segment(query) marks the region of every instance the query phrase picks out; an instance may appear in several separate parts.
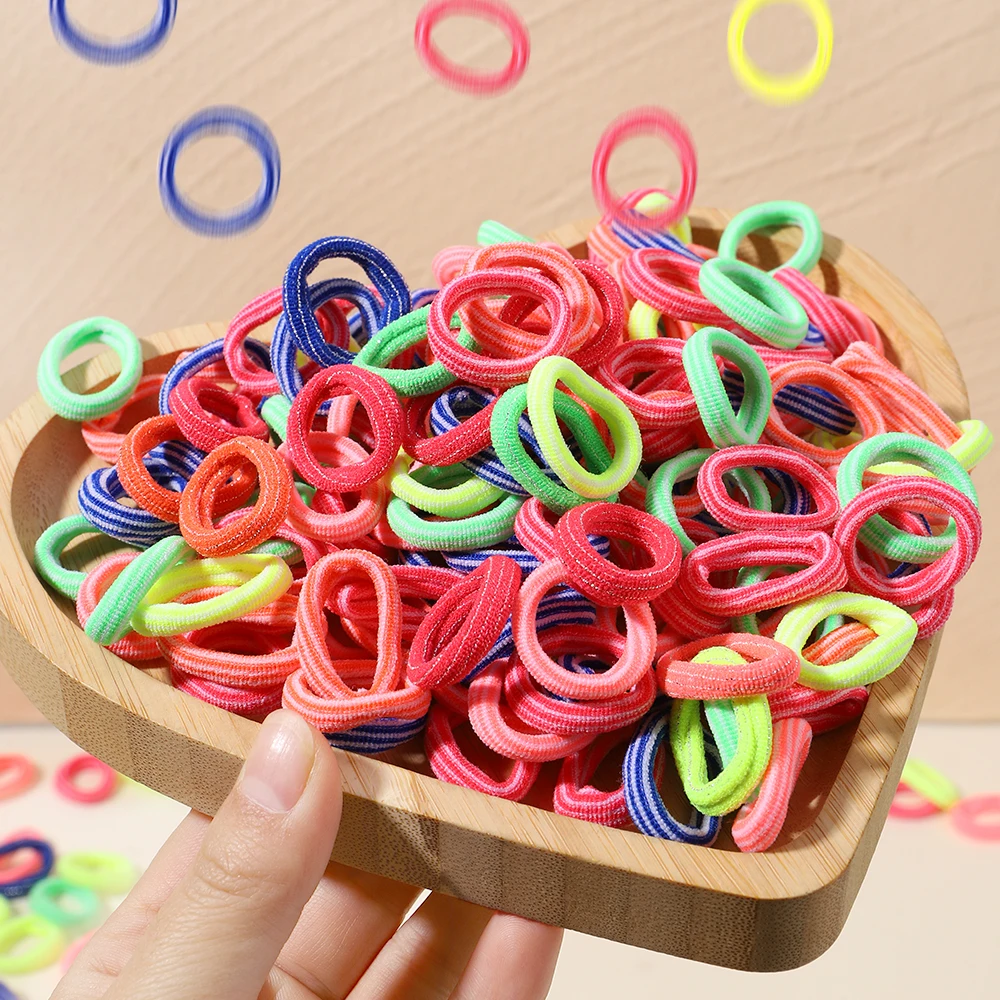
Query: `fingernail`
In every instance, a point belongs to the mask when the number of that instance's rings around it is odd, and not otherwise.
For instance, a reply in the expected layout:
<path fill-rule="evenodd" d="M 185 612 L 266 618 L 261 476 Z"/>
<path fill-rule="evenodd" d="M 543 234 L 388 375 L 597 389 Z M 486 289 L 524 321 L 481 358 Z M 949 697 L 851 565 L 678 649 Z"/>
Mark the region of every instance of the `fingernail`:
<path fill-rule="evenodd" d="M 302 718 L 288 710 L 280 710 L 271 714 L 265 721 L 247 759 L 241 778 L 241 791 L 246 798 L 270 812 L 279 813 L 288 812 L 296 805 L 305 789 L 314 760 L 315 746 L 311 730 Z"/>

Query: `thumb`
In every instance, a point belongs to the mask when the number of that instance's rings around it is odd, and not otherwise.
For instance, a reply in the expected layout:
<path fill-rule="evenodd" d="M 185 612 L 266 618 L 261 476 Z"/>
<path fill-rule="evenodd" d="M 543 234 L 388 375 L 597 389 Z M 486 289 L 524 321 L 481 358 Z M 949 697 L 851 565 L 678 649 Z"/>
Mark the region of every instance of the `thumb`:
<path fill-rule="evenodd" d="M 159 1000 L 180 997 L 190 1000 L 256 1000 L 281 949 L 327 867 L 340 820 L 342 800 L 339 767 L 324 737 L 291 711 L 280 710 L 266 719 L 234 788 L 210 826 L 192 866 L 165 903 L 150 930 L 107 995 L 107 1000 Z"/>

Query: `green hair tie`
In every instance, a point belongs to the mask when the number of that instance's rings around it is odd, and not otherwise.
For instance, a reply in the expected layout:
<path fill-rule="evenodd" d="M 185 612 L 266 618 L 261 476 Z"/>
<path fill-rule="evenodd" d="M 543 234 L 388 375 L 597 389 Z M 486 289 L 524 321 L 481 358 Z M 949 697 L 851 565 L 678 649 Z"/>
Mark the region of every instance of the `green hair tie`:
<path fill-rule="evenodd" d="M 527 384 L 527 410 L 543 457 L 556 474 L 569 489 L 589 499 L 604 499 L 622 490 L 634 477 L 642 458 L 642 441 L 639 427 L 633 414 L 620 399 L 570 360 L 561 356 L 551 356 L 541 360 L 534 366 Z M 581 400 L 591 406 L 606 423 L 614 445 L 614 454 L 609 465 L 597 471 L 586 470 L 575 458 L 563 437 L 555 408 L 555 395 L 558 383 L 563 383 Z"/>
<path fill-rule="evenodd" d="M 719 257 L 735 259 L 740 242 L 751 233 L 776 229 L 791 225 L 799 227 L 802 232 L 802 242 L 790 260 L 771 271 L 772 274 L 781 267 L 792 267 L 806 275 L 818 265 L 823 249 L 823 232 L 817 215 L 810 207 L 800 202 L 788 201 L 773 201 L 752 206 L 737 214 L 726 227 L 719 242 Z"/>
<path fill-rule="evenodd" d="M 522 384 L 509 389 L 501 395 L 495 404 L 490 423 L 492 444 L 499 458 L 510 474 L 528 493 L 537 498 L 548 508 L 560 514 L 587 502 L 588 498 L 547 477 L 528 453 L 518 431 L 518 424 L 527 407 L 527 386 Z M 575 399 L 557 389 L 551 400 L 556 417 L 565 424 L 573 435 L 589 468 L 602 471 L 610 466 L 612 459 L 605 444 L 587 412 Z M 606 498 L 612 502 L 618 500 L 616 494 Z"/>
<path fill-rule="evenodd" d="M 646 512 L 667 524 L 680 543 L 685 556 L 696 547 L 680 523 L 674 504 L 674 488 L 678 483 L 695 476 L 708 457 L 714 453 L 712 449 L 696 449 L 684 452 L 668 460 L 658 467 L 650 479 L 645 502 Z M 739 468 L 726 475 L 732 478 L 746 497 L 752 509 L 766 511 L 771 510 L 771 496 L 763 479 L 752 468 Z"/>
<path fill-rule="evenodd" d="M 389 479 L 390 489 L 394 495 L 419 510 L 447 518 L 461 518 L 479 513 L 510 494 L 473 474 L 461 464 L 439 467 L 423 466 L 411 472 L 406 471 L 412 462 L 407 456 L 400 456 Z"/>
<path fill-rule="evenodd" d="M 413 369 L 396 369 L 389 367 L 392 361 L 406 350 L 426 339 L 430 306 L 424 306 L 405 315 L 385 326 L 364 346 L 353 362 L 358 367 L 372 371 L 383 377 L 401 397 L 421 396 L 440 391 L 457 380 L 438 360 L 424 367 Z M 461 329 L 457 336 L 458 343 L 466 349 L 478 351 L 479 347 L 467 332 Z M 453 316 L 450 329 L 460 330 L 460 320 Z"/>
<path fill-rule="evenodd" d="M 98 914 L 100 901 L 93 889 L 83 886 L 75 885 L 64 878 L 50 877 L 37 882 L 31 889 L 28 895 L 29 905 L 36 914 L 50 923 L 59 927 L 66 927 L 90 924 Z"/>
<path fill-rule="evenodd" d="M 758 353 L 749 345 L 731 333 L 717 327 L 703 327 L 685 342 L 682 352 L 682 362 L 706 432 L 718 447 L 757 443 L 765 427 L 772 403 L 772 385 L 766 366 Z M 738 413 L 734 412 L 726 392 L 715 358 L 716 354 L 736 365 L 744 377 L 744 394 Z"/>
<path fill-rule="evenodd" d="M 71 515 L 52 524 L 39 536 L 34 549 L 34 566 L 39 576 L 55 590 L 74 602 L 87 575 L 81 571 L 67 569 L 61 562 L 62 553 L 71 542 L 81 536 L 88 534 L 103 535 L 82 515 Z"/>
<path fill-rule="evenodd" d="M 279 442 L 283 442 L 287 436 L 287 426 L 291 408 L 291 401 L 283 395 L 276 395 L 266 398 L 260 408 L 260 415 Z"/>
<path fill-rule="evenodd" d="M 38 387 L 45 401 L 55 413 L 69 420 L 83 422 L 106 416 L 122 408 L 131 397 L 141 378 L 143 365 L 141 345 L 132 331 L 118 321 L 104 317 L 94 317 L 67 326 L 53 337 L 42 351 L 37 370 Z M 103 389 L 87 394 L 75 393 L 66 388 L 60 373 L 61 362 L 76 350 L 94 343 L 101 343 L 113 349 L 121 360 L 121 371 L 111 384 Z"/>
<path fill-rule="evenodd" d="M 509 243 L 534 243 L 535 241 L 494 220 L 486 220 L 480 225 L 477 236 L 477 242 L 480 247 L 484 247 Z"/>
<path fill-rule="evenodd" d="M 978 505 L 977 493 L 967 472 L 953 455 L 933 442 L 915 435 L 891 431 L 862 441 L 849 452 L 837 471 L 837 489 L 842 508 L 862 492 L 864 471 L 887 462 L 906 462 L 921 466 L 937 478 L 954 487 Z M 893 526 L 881 515 L 872 515 L 859 530 L 859 538 L 868 548 L 896 561 L 924 564 L 932 562 L 949 551 L 955 542 L 956 530 L 953 519 L 940 535 L 913 535 Z"/>

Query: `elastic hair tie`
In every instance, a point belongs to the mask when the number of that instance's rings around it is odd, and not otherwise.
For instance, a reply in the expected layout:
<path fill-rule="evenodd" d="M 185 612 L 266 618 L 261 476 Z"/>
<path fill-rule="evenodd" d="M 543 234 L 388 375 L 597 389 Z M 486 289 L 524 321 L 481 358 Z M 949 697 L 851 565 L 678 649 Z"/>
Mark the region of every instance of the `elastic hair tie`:
<path fill-rule="evenodd" d="M 354 359 L 356 367 L 372 371 L 384 378 L 400 397 L 419 397 L 443 390 L 455 381 L 455 376 L 438 360 L 419 368 L 403 369 L 392 367 L 392 362 L 407 350 L 426 340 L 430 305 L 425 305 L 395 320 L 380 331 L 378 337 L 369 340 Z M 469 333 L 461 329 L 460 322 L 455 317 L 450 328 L 457 332 L 458 343 L 464 348 L 472 350 L 476 341 Z"/>
<path fill-rule="evenodd" d="M 350 363 L 354 357 L 347 348 L 351 330 L 348 325 L 348 336 L 343 344 L 328 342 L 324 336 L 320 320 L 325 314 L 324 307 L 337 306 L 340 301 L 354 306 L 357 311 L 358 336 L 369 340 L 381 330 L 383 310 L 382 302 L 373 291 L 359 282 L 348 278 L 335 278 L 322 281 L 310 287 L 310 297 L 317 323 L 290 327 L 291 339 L 297 348 L 322 367 Z"/>
<path fill-rule="evenodd" d="M 655 624 L 648 604 L 640 602 L 626 604 L 623 608 L 626 626 L 626 642 L 618 661 L 604 673 L 591 675 L 575 675 L 565 670 L 551 659 L 540 643 L 535 623 L 538 608 L 542 597 L 555 586 L 571 582 L 563 561 L 555 559 L 543 564 L 523 582 L 511 615 L 517 653 L 534 680 L 554 694 L 581 700 L 595 700 L 611 698 L 633 688 L 651 667 L 655 650 Z"/>
<path fill-rule="evenodd" d="M 408 288 L 400 273 L 384 253 L 370 244 L 354 238 L 333 236 L 317 240 L 303 248 L 293 259 L 286 272 L 283 283 L 284 315 L 291 338 L 294 344 L 318 343 L 322 338 L 313 310 L 312 301 L 307 281 L 310 274 L 322 261 L 335 258 L 345 258 L 357 264 L 366 272 L 383 304 L 379 325 L 380 329 L 409 312 L 412 306 Z"/>
<path fill-rule="evenodd" d="M 773 728 L 772 751 L 770 761 L 762 779 L 759 793 L 755 800 L 742 806 L 733 824 L 732 833 L 737 846 L 744 852 L 759 852 L 767 850 L 775 843 L 785 822 L 790 799 L 811 747 L 813 732 L 808 722 L 802 719 L 794 718 L 776 722 Z"/>
<path fill-rule="evenodd" d="M 164 538 L 178 533 L 177 524 L 157 517 L 141 507 L 128 505 L 125 501 L 131 500 L 120 480 L 117 466 L 94 470 L 83 479 L 77 497 L 79 507 L 92 529 L 126 544 L 142 548 L 149 547 Z M 175 486 L 178 493 L 187 484 L 184 475 L 162 462 L 146 459 L 146 466 L 149 470 L 154 484 Z"/>
<path fill-rule="evenodd" d="M 503 693 L 505 664 L 501 661 L 490 666 L 474 679 L 469 688 L 469 721 L 480 740 L 495 752 L 510 759 L 541 763 L 560 759 L 581 749 L 593 741 L 594 733 L 563 735 L 537 731 L 518 722 L 517 728 L 511 724 L 510 716 L 504 712 Z"/>
<path fill-rule="evenodd" d="M 490 387 L 508 387 L 525 382 L 532 371 L 542 359 L 559 355 L 569 347 L 571 330 L 571 311 L 565 291 L 553 281 L 526 269 L 508 267 L 480 270 L 461 275 L 444 287 L 431 306 L 428 317 L 427 342 L 435 357 L 456 377 L 474 384 Z M 452 317 L 464 306 L 486 296 L 518 294 L 526 294 L 545 305 L 551 319 L 551 330 L 535 350 L 514 357 L 496 358 L 480 355 L 458 343 L 451 333 Z"/>
<path fill-rule="evenodd" d="M 28 894 L 29 905 L 36 914 L 57 927 L 70 927 L 89 924 L 97 916 L 100 906 L 99 896 L 92 890 L 84 887 L 76 886 L 63 879 L 50 877 L 36 884 Z M 66 906 L 63 901 L 72 902 L 72 906 Z"/>
<path fill-rule="evenodd" d="M 952 589 L 965 575 L 977 555 L 982 537 L 982 517 L 973 501 L 953 487 L 939 480 L 922 477 L 894 476 L 881 483 L 864 490 L 845 507 L 832 537 L 843 553 L 850 583 L 861 592 L 890 601 L 900 606 L 915 606 L 931 601 L 943 592 Z M 875 513 L 895 504 L 902 504 L 915 499 L 927 500 L 951 515 L 955 530 L 953 546 L 940 558 L 911 574 L 896 578 L 886 577 L 860 556 L 857 543 L 864 526 Z"/>
<path fill-rule="evenodd" d="M 139 383 L 143 371 L 142 349 L 134 333 L 121 323 L 106 317 L 92 317 L 67 326 L 53 337 L 43 349 L 37 368 L 38 388 L 47 405 L 59 416 L 75 422 L 91 421 L 114 413 L 126 405 Z M 80 394 L 67 389 L 60 373 L 61 362 L 78 349 L 97 342 L 111 348 L 119 357 L 122 369 L 111 384 L 92 393 Z"/>
<path fill-rule="evenodd" d="M 418 736 L 426 729 L 426 715 L 415 719 L 405 719 L 385 718 L 341 732 L 325 734 L 327 741 L 333 746 L 352 753 L 372 755 L 382 753 L 404 744 Z"/>
<path fill-rule="evenodd" d="M 437 0 L 426 4 L 418 15 L 415 27 L 415 43 L 418 54 L 429 71 L 440 80 L 454 89 L 478 95 L 496 95 L 515 86 L 526 70 L 530 53 L 530 39 L 524 22 L 508 4 L 489 0 Z M 445 18 L 462 15 L 478 18 L 496 25 L 503 31 L 511 45 L 511 55 L 507 64 L 500 70 L 493 72 L 477 70 L 462 66 L 447 58 L 433 42 L 432 31 Z"/>
<path fill-rule="evenodd" d="M 262 721 L 268 715 L 282 707 L 283 686 L 279 684 L 273 687 L 257 689 L 222 684 L 189 674 L 175 666 L 171 666 L 170 675 L 171 683 L 176 690 L 228 712 L 256 721 Z"/>
<path fill-rule="evenodd" d="M 1000 795 L 989 794 L 969 797 L 962 800 L 950 810 L 950 816 L 957 830 L 964 835 L 976 840 L 994 842 L 1000 841 L 1000 823 L 997 819 L 1000 814 Z M 984 817 L 993 817 L 992 822 L 985 822 Z"/>
<path fill-rule="evenodd" d="M 764 363 L 754 349 L 732 334 L 717 327 L 703 327 L 684 343 L 682 361 L 706 431 L 717 447 L 757 443 L 768 421 L 772 400 L 771 379 Z M 716 354 L 736 365 L 744 376 L 745 392 L 739 411 L 735 414 L 728 399 L 715 358 Z"/>
<path fill-rule="evenodd" d="M 70 759 L 60 766 L 54 775 L 54 784 L 57 791 L 61 796 L 72 801 L 87 804 L 96 804 L 104 801 L 113 795 L 118 783 L 118 774 L 106 764 L 88 754 L 83 754 Z M 98 782 L 92 787 L 81 787 L 78 781 L 80 775 L 88 772 L 96 773 Z"/>
<path fill-rule="evenodd" d="M 13 917 L 0 924 L 0 975 L 22 975 L 42 969 L 55 962 L 65 945 L 65 938 L 59 927 L 34 912 Z M 24 942 L 30 942 L 26 947 Z"/>
<path fill-rule="evenodd" d="M 801 344 L 805 338 L 809 323 L 805 310 L 799 301 L 769 274 L 741 261 L 720 257 L 704 262 L 699 273 L 699 285 L 706 298 L 721 309 L 729 318 L 767 343 L 786 350 L 792 350 Z"/>
<path fill-rule="evenodd" d="M 493 647 L 506 625 L 521 583 L 521 572 L 515 561 L 499 556 L 487 559 L 474 571 L 452 586 L 434 605 L 421 622 L 409 651 L 407 676 L 420 687 L 429 688 L 456 683 L 464 679 Z"/>
<path fill-rule="evenodd" d="M 139 60 L 150 55 L 164 44 L 170 33 L 177 13 L 177 0 L 157 0 L 157 8 L 149 24 L 137 33 L 116 41 L 107 41 L 83 31 L 70 18 L 66 8 L 68 0 L 49 0 L 49 12 L 51 25 L 57 40 L 83 59 L 95 63 L 109 65 L 121 65 Z"/>
<path fill-rule="evenodd" d="M 627 827 L 631 821 L 622 785 L 612 791 L 603 791 L 590 783 L 603 762 L 615 748 L 630 741 L 635 728 L 630 726 L 615 732 L 604 733 L 592 744 L 563 760 L 553 794 L 553 809 L 558 814 L 615 828 Z"/>
<path fill-rule="evenodd" d="M 112 646 L 131 632 L 131 618 L 140 603 L 161 575 L 178 563 L 192 556 L 194 552 L 182 537 L 171 536 L 161 540 L 143 552 L 131 558 L 103 594 L 87 617 L 84 630 L 90 638 L 101 645 Z"/>
<path fill-rule="evenodd" d="M 621 280 L 626 291 L 638 301 L 644 303 L 662 315 L 677 321 L 726 328 L 734 324 L 720 308 L 706 299 L 699 286 L 699 276 L 703 262 L 676 255 L 670 251 L 653 248 L 643 248 L 633 251 L 624 258 L 621 265 Z"/>
<path fill-rule="evenodd" d="M 225 363 L 240 391 L 257 400 L 280 393 L 281 389 L 269 363 L 259 364 L 251 356 L 246 346 L 250 333 L 279 316 L 282 310 L 282 292 L 279 287 L 255 297 L 234 316 L 223 339 L 223 355 Z"/>
<path fill-rule="evenodd" d="M 37 765 L 27 756 L 20 754 L 0 754 L 0 801 L 11 799 L 29 790 L 38 780 L 39 773 Z"/>
<path fill-rule="evenodd" d="M 735 260 L 740 242 L 754 232 L 792 225 L 798 227 L 802 233 L 802 242 L 791 259 L 768 272 L 772 274 L 782 268 L 793 268 L 805 275 L 809 274 L 819 262 L 823 248 L 823 232 L 817 215 L 810 207 L 800 202 L 788 201 L 773 201 L 752 206 L 742 211 L 732 218 L 725 228 L 719 242 L 719 257 Z M 749 0 L 754 5 L 760 4 L 761 0 Z"/>
<path fill-rule="evenodd" d="M 768 696 L 773 720 L 801 717 L 808 721 L 815 735 L 835 729 L 856 719 L 862 714 L 867 703 L 869 695 L 867 688 L 862 686 L 832 691 L 817 691 L 796 683 L 788 689 Z"/>
<path fill-rule="evenodd" d="M 262 119 L 243 108 L 232 106 L 214 106 L 198 112 L 175 127 L 168 137 L 161 153 L 159 165 L 159 181 L 161 198 L 168 214 L 195 233 L 210 237 L 232 236 L 245 231 L 260 223 L 269 212 L 277 197 L 281 172 L 280 155 L 276 139 Z M 262 179 L 257 191 L 248 201 L 227 212 L 210 213 L 177 190 L 175 174 L 177 160 L 181 152 L 190 144 L 206 136 L 232 136 L 241 140 L 257 153 L 262 165 Z"/>
<path fill-rule="evenodd" d="M 807 13 L 813 21 L 817 37 L 816 51 L 811 63 L 804 69 L 789 74 L 775 74 L 763 70 L 752 62 L 745 51 L 744 38 L 749 21 L 755 13 L 776 0 L 740 0 L 733 11 L 728 28 L 728 49 L 730 65 L 736 78 L 747 90 L 767 103 L 781 105 L 803 101 L 817 89 L 826 77 L 832 56 L 834 35 L 832 18 L 826 0 L 787 0 Z M 807 259 L 800 269 L 807 273 L 816 262 L 806 268 Z M 780 214 L 772 225 L 782 225 Z M 752 228 L 763 228 L 762 222 Z M 776 205 L 798 203 L 770 203 Z"/>
<path fill-rule="evenodd" d="M 224 338 L 219 338 L 197 348 L 176 361 L 167 374 L 160 388 L 159 407 L 161 415 L 170 415 L 170 397 L 176 387 L 184 380 L 210 369 L 218 363 L 226 363 Z M 265 368 L 270 364 L 270 355 L 267 347 L 254 339 L 247 336 L 243 342 L 243 347 L 248 357 L 260 367 Z"/>
<path fill-rule="evenodd" d="M 55 856 L 52 846 L 46 841 L 32 837 L 23 837 L 16 840 L 10 840 L 0 845 L 0 860 L 24 850 L 32 850 L 40 861 L 28 875 L 16 870 L 14 876 L 6 875 L 0 869 L 0 896 L 10 899 L 26 896 L 33 886 L 48 876 L 52 869 Z M 0 924 L 0 929 L 5 925 Z"/>
<path fill-rule="evenodd" d="M 739 531 L 768 530 L 788 527 L 798 530 L 829 530 L 840 516 L 840 504 L 834 483 L 823 467 L 796 453 L 768 445 L 744 445 L 731 447 L 716 452 L 707 458 L 698 473 L 697 489 L 707 511 L 723 526 Z M 763 469 L 766 476 L 776 470 L 791 477 L 807 491 L 805 513 L 779 514 L 770 511 L 750 508 L 737 503 L 729 495 L 723 476 L 738 469 Z M 809 497 L 815 502 L 815 510 L 810 510 Z"/>
<path fill-rule="evenodd" d="M 254 404 L 249 397 L 222 389 L 204 378 L 194 377 L 181 381 L 171 394 L 171 411 L 184 438 L 201 450 L 207 452 L 237 437 L 248 436 L 269 442 L 269 430 L 266 424 L 258 415 Z"/>
<path fill-rule="evenodd" d="M 109 852 L 95 851 L 86 851 L 61 855 L 56 865 L 56 874 L 73 885 L 91 889 L 100 894 L 107 895 L 118 895 L 127 892 L 135 881 L 135 870 L 131 861 L 122 855 Z"/>
<path fill-rule="evenodd" d="M 451 709 L 442 704 L 435 703 L 430 711 L 425 738 L 425 750 L 430 768 L 438 779 L 489 795 L 514 801 L 520 801 L 527 795 L 541 772 L 541 763 L 513 759 L 508 775 L 502 779 L 495 778 L 471 762 L 462 751 L 455 737 L 454 729 L 459 720 L 453 716 Z M 468 724 L 462 719 L 463 726 Z"/>
<path fill-rule="evenodd" d="M 203 559 L 175 566 L 160 577 L 140 603 L 132 618 L 132 626 L 140 635 L 159 636 L 180 634 L 235 619 L 266 606 L 286 592 L 292 583 L 292 574 L 286 563 L 276 556 L 245 554 L 217 559 Z M 227 587 L 222 594 L 191 604 L 175 603 L 176 598 L 205 587 Z"/>
<path fill-rule="evenodd" d="M 636 420 L 622 401 L 571 361 L 561 357 L 547 357 L 536 363 L 527 382 L 527 409 L 543 457 L 567 488 L 589 499 L 603 499 L 617 494 L 630 482 L 638 469 L 642 455 L 641 438 Z M 554 396 L 561 382 L 581 401 L 589 406 L 606 424 L 614 446 L 610 464 L 601 470 L 585 469 L 571 452 L 558 425 Z"/>
<path fill-rule="evenodd" d="M 706 611 L 728 617 L 751 614 L 798 601 L 821 597 L 846 585 L 848 577 L 841 552 L 828 535 L 822 532 L 799 532 L 791 530 L 775 530 L 766 532 L 746 532 L 714 540 L 700 545 L 686 557 L 680 573 L 679 584 L 685 595 Z M 733 588 L 717 587 L 711 581 L 712 574 L 725 570 L 738 570 L 743 567 L 765 567 L 803 564 L 807 567 L 787 575 Z"/>
<path fill-rule="evenodd" d="M 916 793 L 935 805 L 938 810 L 949 810 L 961 800 L 961 792 L 945 775 L 925 762 L 916 758 L 907 757 L 900 780 Z"/>
<path fill-rule="evenodd" d="M 660 689 L 671 698 L 713 700 L 773 693 L 786 689 L 798 680 L 800 669 L 799 658 L 793 651 L 774 640 L 759 636 L 729 633 L 702 639 L 671 649 L 660 658 L 656 666 L 656 674 Z M 734 658 L 720 657 L 731 662 L 718 662 L 697 655 L 723 647 L 738 653 L 744 662 L 737 662 Z"/>
<path fill-rule="evenodd" d="M 799 683 L 817 690 L 832 690 L 873 683 L 895 670 L 910 651 L 916 636 L 917 624 L 909 614 L 889 602 L 858 594 L 842 592 L 826 594 L 798 604 L 784 615 L 774 634 L 774 639 L 800 654 L 802 668 Z M 832 614 L 842 614 L 856 619 L 876 633 L 876 638 L 847 659 L 831 664 L 822 665 L 809 661 L 802 649 L 817 624 Z"/>
<path fill-rule="evenodd" d="M 67 569 L 61 562 L 62 555 L 71 542 L 84 535 L 102 533 L 81 515 L 72 515 L 54 523 L 44 530 L 35 543 L 33 559 L 35 570 L 46 583 L 63 596 L 75 600 L 86 575 L 83 571 Z"/>
<path fill-rule="evenodd" d="M 349 365 L 337 365 L 326 369 L 309 381 L 292 403 L 288 421 L 285 444 L 290 458 L 298 471 L 307 481 L 318 488 L 337 493 L 355 491 L 381 478 L 393 463 L 402 443 L 402 409 L 395 393 L 384 379 L 374 373 Z M 368 459 L 360 464 L 336 468 L 323 467 L 312 454 L 308 444 L 313 421 L 323 399 L 346 393 L 356 396 L 370 414 L 374 435 L 374 447 Z"/>
<path fill-rule="evenodd" d="M 679 574 L 682 556 L 680 545 L 673 536 L 663 531 L 659 521 L 645 512 L 619 504 L 593 503 L 579 506 L 564 514 L 555 527 L 554 540 L 572 586 L 598 605 L 609 607 L 652 600 L 673 585 Z M 596 552 L 589 539 L 592 534 L 629 543 L 633 557 L 643 568 L 619 567 Z"/>
<path fill-rule="evenodd" d="M 845 436 L 853 432 L 859 422 L 853 410 L 841 404 L 836 396 L 823 389 L 789 383 L 774 392 L 773 404 L 781 413 L 800 418 L 834 435 Z M 742 374 L 727 367 L 723 371 L 723 381 L 728 396 L 734 408 L 738 408 L 743 399 L 744 383 Z"/>
<path fill-rule="evenodd" d="M 506 495 L 504 491 L 490 485 L 467 470 L 463 464 L 441 467 L 436 477 L 438 485 L 430 485 L 425 482 L 427 476 L 426 469 L 435 467 L 422 466 L 409 473 L 411 462 L 407 455 L 397 459 L 389 478 L 389 487 L 393 494 L 419 510 L 448 518 L 460 518 L 478 513 L 500 500 Z"/>
<path fill-rule="evenodd" d="M 623 221 L 631 228 L 639 230 L 653 230 L 664 229 L 686 216 L 692 203 L 697 181 L 697 162 L 690 134 L 680 120 L 664 109 L 652 106 L 645 106 L 626 112 L 609 125 L 600 138 L 594 157 L 591 176 L 593 195 L 602 213 Z M 618 198 L 611 192 L 607 176 L 611 157 L 619 145 L 631 139 L 650 134 L 666 140 L 674 149 L 680 163 L 680 179 L 676 194 L 662 211 L 646 215 L 625 210 L 626 199 Z"/>
<path fill-rule="evenodd" d="M 840 501 L 845 507 L 862 492 L 864 471 L 887 461 L 911 462 L 928 470 L 932 475 L 958 490 L 978 506 L 978 496 L 968 474 L 951 454 L 931 441 L 909 434 L 890 432 L 873 437 L 856 445 L 839 466 L 837 473 L 837 485 Z M 887 557 L 901 562 L 928 563 L 947 553 L 955 543 L 956 529 L 953 520 L 940 535 L 914 536 L 895 527 L 879 514 L 873 514 L 860 529 L 858 536 L 866 547 Z"/>
<path fill-rule="evenodd" d="M 293 486 L 291 474 L 286 463 L 270 445 L 251 437 L 239 437 L 219 446 L 205 458 L 181 495 L 179 518 L 181 533 L 189 545 L 203 557 L 238 556 L 271 538 L 287 516 Z M 216 526 L 214 519 L 219 516 L 219 499 L 226 485 L 252 465 L 257 474 L 258 495 L 254 506 L 224 526 Z"/>
<path fill-rule="evenodd" d="M 693 807 L 687 823 L 680 822 L 670 813 L 657 786 L 656 773 L 657 756 L 668 737 L 670 728 L 670 704 L 664 700 L 656 703 L 641 723 L 627 749 L 623 764 L 623 790 L 627 807 L 633 822 L 641 833 L 662 839 L 704 846 L 711 845 L 717 837 L 721 824 L 718 817 L 705 815 Z"/>
<path fill-rule="evenodd" d="M 116 430 L 128 409 L 152 397 L 157 397 L 165 376 L 161 374 L 142 375 L 134 392 L 122 407 L 111 414 L 81 424 L 81 433 L 88 447 L 92 453 L 110 465 L 117 463 L 125 434 Z"/>

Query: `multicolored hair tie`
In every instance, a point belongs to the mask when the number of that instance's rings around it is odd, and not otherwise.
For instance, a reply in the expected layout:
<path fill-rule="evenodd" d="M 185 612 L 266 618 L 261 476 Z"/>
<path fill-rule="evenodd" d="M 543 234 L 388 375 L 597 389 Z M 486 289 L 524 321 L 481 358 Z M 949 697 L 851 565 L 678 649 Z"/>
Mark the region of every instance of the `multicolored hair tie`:
<path fill-rule="evenodd" d="M 54 850 L 48 842 L 31 837 L 23 837 L 16 840 L 9 840 L 0 845 L 0 858 L 4 858 L 26 850 L 34 852 L 39 861 L 27 874 L 21 871 L 5 874 L 0 870 L 0 895 L 9 899 L 25 896 L 35 884 L 48 876 L 54 863 Z"/>

